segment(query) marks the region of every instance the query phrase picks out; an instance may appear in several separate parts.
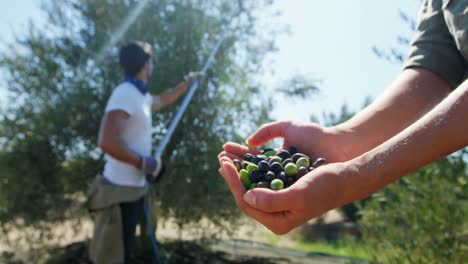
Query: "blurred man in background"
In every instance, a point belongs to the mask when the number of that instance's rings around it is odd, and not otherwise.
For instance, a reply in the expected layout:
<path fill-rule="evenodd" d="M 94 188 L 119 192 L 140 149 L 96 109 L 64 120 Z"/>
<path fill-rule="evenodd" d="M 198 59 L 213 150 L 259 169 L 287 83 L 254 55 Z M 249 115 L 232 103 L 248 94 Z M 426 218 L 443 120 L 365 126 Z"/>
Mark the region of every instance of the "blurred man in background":
<path fill-rule="evenodd" d="M 185 92 L 196 74 L 190 74 L 174 88 L 157 95 L 153 95 L 148 92 L 148 85 L 153 69 L 153 56 L 151 44 L 134 41 L 122 47 L 119 53 L 119 62 L 125 73 L 125 80 L 115 88 L 107 103 L 101 124 L 99 134 L 98 145 L 105 153 L 106 162 L 102 175 L 97 177 L 91 189 L 88 199 L 88 208 L 92 212 L 95 223 L 94 235 L 90 245 L 90 259 L 96 263 L 131 263 L 135 244 L 135 236 L 136 226 L 142 214 L 144 203 L 148 193 L 147 179 L 152 182 L 159 176 L 162 166 L 161 160 L 151 156 L 152 144 L 151 140 L 152 120 L 152 112 L 157 111 L 173 103 Z"/>

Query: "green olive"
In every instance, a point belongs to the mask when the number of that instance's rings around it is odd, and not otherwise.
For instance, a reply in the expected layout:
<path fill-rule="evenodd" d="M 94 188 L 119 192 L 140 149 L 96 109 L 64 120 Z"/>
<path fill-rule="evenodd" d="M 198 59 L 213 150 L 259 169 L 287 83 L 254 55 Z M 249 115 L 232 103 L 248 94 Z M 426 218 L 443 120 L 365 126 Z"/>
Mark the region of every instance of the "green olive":
<path fill-rule="evenodd" d="M 247 170 L 243 169 L 242 168 L 239 172 L 241 182 L 243 183 L 246 189 L 250 188 L 250 186 L 252 183 L 249 176 L 249 172 Z"/>
<path fill-rule="evenodd" d="M 273 190 L 280 190 L 284 188 L 284 183 L 279 179 L 275 179 L 273 180 L 272 180 L 270 184 L 270 188 Z"/>
<path fill-rule="evenodd" d="M 277 162 L 281 164 L 282 163 L 282 159 L 280 157 L 276 156 L 272 156 L 270 157 L 270 161 L 269 163 L 271 164 L 275 162 Z"/>
<path fill-rule="evenodd" d="M 250 163 L 252 164 L 248 164 L 246 170 L 247 168 L 247 170 L 249 174 L 252 170 L 257 169 L 258 169 L 258 166 L 256 164 Z"/>
<path fill-rule="evenodd" d="M 300 157 L 302 158 L 299 158 L 296 162 L 297 167 L 306 167 L 306 168 L 310 167 L 310 163 L 309 159 L 305 157 Z"/>
<path fill-rule="evenodd" d="M 284 170 L 286 174 L 286 175 L 291 177 L 295 175 L 297 172 L 297 166 L 293 163 L 288 163 L 284 168 Z"/>

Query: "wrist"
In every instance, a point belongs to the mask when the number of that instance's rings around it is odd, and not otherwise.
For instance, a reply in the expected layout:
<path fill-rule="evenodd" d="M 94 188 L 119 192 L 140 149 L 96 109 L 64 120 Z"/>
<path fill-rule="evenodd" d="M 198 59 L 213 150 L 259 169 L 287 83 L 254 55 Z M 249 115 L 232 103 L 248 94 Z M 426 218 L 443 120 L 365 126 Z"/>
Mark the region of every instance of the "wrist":
<path fill-rule="evenodd" d="M 338 188 L 341 194 L 338 198 L 340 206 L 344 205 L 364 197 L 366 197 L 362 195 L 365 195 L 362 187 L 364 184 L 361 180 L 360 168 L 357 164 L 352 161 L 346 161 L 338 164 L 342 165 L 338 167 L 338 173 L 339 177 L 338 184 L 339 184 Z"/>
<path fill-rule="evenodd" d="M 325 127 L 323 130 L 323 134 L 326 136 L 322 139 L 326 147 L 335 153 L 335 159 L 329 161 L 336 162 L 344 162 L 352 159 L 356 157 L 356 153 L 353 142 L 353 137 L 354 131 L 344 128 L 340 126 L 334 126 L 330 127 Z"/>
<path fill-rule="evenodd" d="M 377 191 L 392 181 L 394 174 L 398 174 L 393 165 L 384 158 L 389 155 L 387 154 L 379 152 L 374 149 L 351 160 L 346 163 L 347 173 L 347 181 L 348 187 L 345 193 L 346 199 L 353 201 L 362 199 Z"/>

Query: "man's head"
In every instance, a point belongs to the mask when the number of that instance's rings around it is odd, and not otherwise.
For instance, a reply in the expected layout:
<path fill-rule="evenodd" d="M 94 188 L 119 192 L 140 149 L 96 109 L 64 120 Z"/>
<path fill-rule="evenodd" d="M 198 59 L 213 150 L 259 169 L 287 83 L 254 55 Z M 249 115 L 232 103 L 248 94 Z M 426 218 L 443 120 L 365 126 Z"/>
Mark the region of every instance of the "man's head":
<path fill-rule="evenodd" d="M 126 75 L 132 77 L 137 77 L 145 79 L 147 81 L 149 78 L 153 69 L 152 61 L 151 59 L 153 54 L 151 45 L 149 43 L 137 41 L 133 41 L 121 47 L 119 54 L 119 63 L 123 68 Z"/>

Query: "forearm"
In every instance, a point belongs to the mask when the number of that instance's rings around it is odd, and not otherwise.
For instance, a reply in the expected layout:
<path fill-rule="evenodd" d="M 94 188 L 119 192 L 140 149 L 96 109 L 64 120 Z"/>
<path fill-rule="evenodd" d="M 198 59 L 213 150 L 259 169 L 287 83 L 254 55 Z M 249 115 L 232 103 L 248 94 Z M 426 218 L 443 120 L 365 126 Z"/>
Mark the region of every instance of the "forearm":
<path fill-rule="evenodd" d="M 348 162 L 349 167 L 354 169 L 354 174 L 350 177 L 349 186 L 359 186 L 359 188 L 347 188 L 346 200 L 350 201 L 363 198 L 376 191 L 391 182 L 421 167 L 445 156 L 468 145 L 468 124 L 467 120 L 468 112 L 468 79 L 458 88 L 425 116 L 397 135 L 376 148 Z"/>
<path fill-rule="evenodd" d="M 339 131 L 343 135 L 345 152 L 349 159 L 356 157 L 379 145 L 400 132 L 417 120 L 445 98 L 450 91 L 448 83 L 434 74 L 426 70 L 420 69 L 410 69 L 404 71 L 396 81 L 392 83 L 385 93 L 373 103 L 357 114 L 353 118 L 346 122 L 335 127 L 335 131 Z"/>
<path fill-rule="evenodd" d="M 132 165 L 136 167 L 141 167 L 141 158 L 139 154 L 128 147 L 126 143 L 121 139 L 117 137 L 110 137 L 101 141 L 100 141 L 99 145 L 102 150 L 107 154 L 118 160 Z"/>
<path fill-rule="evenodd" d="M 156 111 L 161 109 L 171 104 L 177 100 L 187 89 L 188 88 L 188 84 L 184 81 L 182 81 L 174 88 L 168 90 L 158 95 L 154 96 L 158 98 L 159 103 L 154 105 L 153 109 Z"/>

